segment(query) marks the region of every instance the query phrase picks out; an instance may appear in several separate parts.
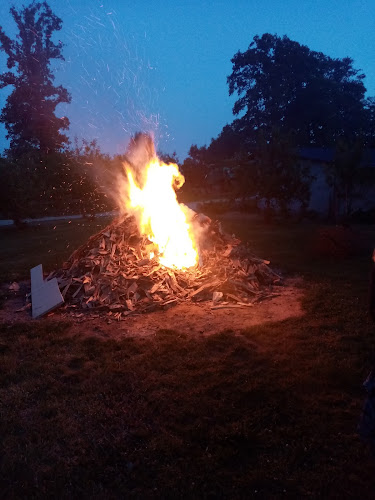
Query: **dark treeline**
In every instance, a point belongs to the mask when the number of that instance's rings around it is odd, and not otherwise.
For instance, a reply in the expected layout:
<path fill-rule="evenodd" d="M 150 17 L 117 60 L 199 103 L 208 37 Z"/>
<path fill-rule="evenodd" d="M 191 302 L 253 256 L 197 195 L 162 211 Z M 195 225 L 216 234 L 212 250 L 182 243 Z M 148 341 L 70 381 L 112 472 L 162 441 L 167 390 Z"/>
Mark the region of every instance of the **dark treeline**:
<path fill-rule="evenodd" d="M 89 142 L 84 140 L 71 144 L 64 132 L 69 128 L 69 121 L 66 117 L 58 118 L 54 112 L 59 103 L 70 103 L 71 97 L 65 88 L 54 85 L 54 76 L 50 66 L 52 59 L 63 59 L 62 42 L 54 43 L 52 39 L 54 33 L 62 28 L 62 20 L 54 14 L 47 2 L 34 2 L 18 11 L 13 6 L 10 11 L 18 29 L 16 40 L 11 40 L 0 26 L 0 47 L 7 57 L 7 70 L 0 75 L 0 89 L 9 85 L 13 88 L 0 115 L 0 122 L 4 123 L 10 143 L 9 148 L 0 160 L 0 211 L 3 217 L 10 217 L 17 222 L 26 217 L 72 213 L 93 214 L 100 211 L 116 208 L 115 202 L 108 194 L 111 188 L 109 180 L 114 180 L 121 166 L 121 157 L 111 158 L 100 151 L 96 141 Z"/>
<path fill-rule="evenodd" d="M 334 187 L 336 196 L 346 198 L 346 212 L 350 211 L 349 198 L 356 184 L 375 182 L 374 173 L 359 167 L 369 148 L 375 148 L 375 98 L 366 98 L 366 89 L 363 82 L 365 75 L 354 68 L 352 58 L 333 59 L 320 52 L 315 52 L 285 36 L 266 34 L 260 37 L 256 35 L 246 52 L 237 52 L 232 59 L 232 73 L 228 78 L 229 94 L 238 95 L 232 111 L 236 117 L 232 123 L 225 126 L 217 138 L 212 139 L 210 145 L 198 148 L 195 144 L 191 148 L 183 166 L 184 171 L 192 189 L 198 191 L 202 185 L 209 189 L 213 179 L 222 184 L 222 189 L 231 191 L 234 196 L 257 196 L 265 200 L 267 206 L 273 203 L 285 211 L 291 202 L 299 202 L 303 210 L 308 205 L 312 178 L 307 169 L 299 165 L 299 150 L 306 147 L 329 148 L 334 151 L 334 161 L 326 170 L 327 184 Z"/>
<path fill-rule="evenodd" d="M 375 99 L 366 97 L 363 74 L 354 68 L 351 58 L 333 59 L 287 38 L 265 34 L 255 37 L 246 52 L 237 52 L 232 59 L 232 74 L 228 77 L 229 93 L 238 96 L 233 109 L 235 117 L 208 146 L 199 147 L 192 145 L 182 167 L 187 182 L 180 193 L 183 200 L 219 195 L 247 198 L 253 195 L 263 199 L 269 208 L 274 202 L 286 213 L 291 202 L 298 202 L 303 210 L 308 206 L 312 176 L 298 162 L 298 148 L 309 146 L 335 148 L 335 161 L 327 172 L 327 181 L 349 199 L 350 187 L 363 180 L 358 166 L 367 149 L 375 147 Z M 46 2 L 34 2 L 18 11 L 13 6 L 10 10 L 18 30 L 18 36 L 12 41 L 0 26 L 0 49 L 7 55 L 7 70 L 0 73 L 0 89 L 10 85 L 12 90 L 1 112 L 0 121 L 5 125 L 10 145 L 0 159 L 0 214 L 18 221 L 26 217 L 71 213 L 91 214 L 117 208 L 115 198 L 110 195 L 116 190 L 116 178 L 121 170 L 122 156 L 112 157 L 101 152 L 96 141 L 76 141 L 72 144 L 65 133 L 69 128 L 69 118 L 56 116 L 55 109 L 61 103 L 71 103 L 71 97 L 65 88 L 55 85 L 51 61 L 63 58 L 63 43 L 53 41 L 53 34 L 62 29 L 62 20 L 55 15 Z M 160 154 L 165 162 L 179 162 L 175 154 Z M 372 176 L 367 175 L 366 182 L 372 182 Z"/>
<path fill-rule="evenodd" d="M 80 214 L 92 216 L 96 213 L 116 209 L 115 191 L 111 197 L 111 187 L 107 179 L 114 179 L 113 174 L 121 170 L 121 157 L 111 158 L 107 155 L 102 154 L 96 145 L 95 140 L 90 143 L 83 141 L 81 145 L 73 149 L 60 152 L 56 151 L 45 154 L 37 150 L 31 151 L 13 160 L 5 158 L 0 159 L 0 210 L 3 216 L 18 222 L 27 217 L 35 217 L 71 214 Z"/>

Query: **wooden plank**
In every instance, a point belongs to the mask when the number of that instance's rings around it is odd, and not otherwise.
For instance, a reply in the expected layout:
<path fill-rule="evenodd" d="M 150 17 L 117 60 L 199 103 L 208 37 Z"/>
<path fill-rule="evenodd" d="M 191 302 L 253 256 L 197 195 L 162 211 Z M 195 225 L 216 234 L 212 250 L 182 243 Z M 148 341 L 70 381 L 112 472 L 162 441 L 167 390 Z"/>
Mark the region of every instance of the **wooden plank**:
<path fill-rule="evenodd" d="M 191 298 L 195 296 L 204 290 L 220 285 L 220 281 L 218 280 L 213 280 L 203 285 L 189 295 Z"/>
<path fill-rule="evenodd" d="M 32 288 L 32 316 L 34 319 L 40 317 L 63 304 L 64 300 L 61 294 L 56 277 L 49 281 L 43 282 L 39 288 L 36 288 L 36 283 L 40 284 L 40 281 L 38 281 L 38 277 L 40 276 L 39 272 L 35 274 L 37 280 Z"/>
<path fill-rule="evenodd" d="M 230 303 L 226 304 L 220 305 L 215 305 L 211 306 L 211 310 L 226 309 L 233 309 L 238 308 L 251 307 L 254 305 L 252 304 L 247 304 L 243 303 L 235 304 Z"/>
<path fill-rule="evenodd" d="M 43 276 L 42 264 L 41 264 L 31 269 L 30 273 L 31 277 L 31 292 L 33 296 L 34 291 L 35 291 L 41 287 L 42 287 L 43 283 L 44 283 Z"/>

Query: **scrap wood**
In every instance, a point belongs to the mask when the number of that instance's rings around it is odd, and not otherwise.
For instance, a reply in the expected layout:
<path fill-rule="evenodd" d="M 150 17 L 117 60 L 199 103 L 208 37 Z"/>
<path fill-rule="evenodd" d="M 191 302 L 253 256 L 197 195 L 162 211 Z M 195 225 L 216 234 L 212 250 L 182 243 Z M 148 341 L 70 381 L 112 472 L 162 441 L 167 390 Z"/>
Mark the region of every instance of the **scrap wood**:
<path fill-rule="evenodd" d="M 217 280 L 213 280 L 213 281 L 206 283 L 188 295 L 191 299 L 203 291 L 209 288 L 213 288 L 219 285 L 220 283 L 221 282 Z"/>
<path fill-rule="evenodd" d="M 223 297 L 223 293 L 219 291 L 215 291 L 213 292 L 212 301 L 212 305 L 214 305 L 221 301 L 221 300 Z"/>
<path fill-rule="evenodd" d="M 26 310 L 30 309 L 31 305 L 31 303 L 28 303 L 26 304 L 20 308 L 19 308 L 15 310 L 16 314 L 18 312 L 22 312 Z"/>
<path fill-rule="evenodd" d="M 63 298 L 64 298 L 72 282 L 72 278 L 71 278 L 66 285 L 63 290 L 62 293 L 61 292 Z"/>
<path fill-rule="evenodd" d="M 117 318 L 125 319 L 128 314 L 141 313 L 184 301 L 205 299 L 216 290 L 220 290 L 222 297 L 216 295 L 211 307 L 218 308 L 222 306 L 250 307 L 255 299 L 260 300 L 265 288 L 269 289 L 280 277 L 268 266 L 269 261 L 256 257 L 247 246 L 234 237 L 223 232 L 220 224 L 203 215 L 204 237 L 197 242 L 202 265 L 183 270 L 171 269 L 161 265 L 158 259 L 157 247 L 145 236 L 140 235 L 134 217 L 126 215 L 113 222 L 74 251 L 63 267 L 52 275 L 57 278 L 68 308 L 82 311 L 109 314 L 116 313 Z"/>
<path fill-rule="evenodd" d="M 251 307 L 254 305 L 250 303 L 246 304 L 247 303 L 235 303 L 237 304 L 229 303 L 225 303 L 227 304 L 213 305 L 211 306 L 211 310 L 215 310 L 229 308 L 236 308 Z"/>
<path fill-rule="evenodd" d="M 11 292 L 12 291 L 18 292 L 20 289 L 20 287 L 18 283 L 17 282 L 13 282 L 8 288 Z"/>

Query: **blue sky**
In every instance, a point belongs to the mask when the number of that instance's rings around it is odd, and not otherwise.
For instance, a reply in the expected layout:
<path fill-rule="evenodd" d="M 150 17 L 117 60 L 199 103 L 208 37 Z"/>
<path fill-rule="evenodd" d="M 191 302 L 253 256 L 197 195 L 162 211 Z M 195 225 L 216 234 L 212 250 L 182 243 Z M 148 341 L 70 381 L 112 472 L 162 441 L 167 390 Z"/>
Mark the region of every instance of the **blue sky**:
<path fill-rule="evenodd" d="M 192 143 L 202 146 L 218 135 L 225 124 L 233 121 L 232 108 L 235 99 L 229 97 L 226 78 L 231 72 L 231 58 L 238 50 L 245 51 L 255 35 L 261 35 L 266 32 L 285 35 L 312 49 L 339 58 L 348 56 L 354 59 L 354 67 L 363 71 L 366 75 L 365 84 L 369 95 L 375 95 L 375 5 L 373 0 L 234 0 L 230 1 L 110 0 L 49 0 L 49 6 L 63 21 L 63 28 L 55 37 L 66 44 L 63 52 L 66 60 L 55 65 L 55 83 L 66 86 L 72 95 L 72 104 L 58 108 L 58 114 L 68 116 L 71 122 L 70 137 L 97 139 L 103 150 L 112 154 L 123 152 L 131 134 L 138 130 L 153 130 L 160 150 L 171 153 L 175 150 L 182 161 Z M 8 10 L 12 4 L 18 8 L 29 2 L 22 0 L 1 0 L 0 5 L 0 24 L 9 36 L 15 36 L 15 27 Z M 0 127 L 0 150 L 6 145 L 5 129 Z M 0 94 L 0 107 L 4 104 L 8 91 L 2 90 Z M 5 57 L 0 55 L 0 71 L 5 70 Z"/>

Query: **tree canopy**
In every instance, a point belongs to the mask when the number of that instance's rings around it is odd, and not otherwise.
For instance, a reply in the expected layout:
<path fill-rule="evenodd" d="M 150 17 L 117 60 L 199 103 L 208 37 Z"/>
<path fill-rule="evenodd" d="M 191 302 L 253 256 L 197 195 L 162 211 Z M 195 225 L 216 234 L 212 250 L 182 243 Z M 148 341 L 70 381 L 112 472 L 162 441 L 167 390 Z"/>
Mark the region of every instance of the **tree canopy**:
<path fill-rule="evenodd" d="M 272 131 L 272 137 L 270 141 L 261 133 L 258 139 L 258 145 L 255 157 L 254 165 L 250 171 L 256 191 L 259 197 L 264 199 L 268 208 L 274 203 L 285 215 L 287 212 L 291 203 L 297 203 L 303 208 L 307 207 L 310 196 L 310 185 L 312 178 L 307 168 L 300 165 L 296 153 L 292 139 L 286 135 L 281 134 L 277 128 Z"/>
<path fill-rule="evenodd" d="M 0 122 L 4 123 L 7 131 L 7 137 L 10 141 L 10 147 L 9 151 L 13 156 L 17 156 L 31 149 L 36 148 L 43 152 L 60 151 L 68 141 L 67 136 L 59 131 L 68 129 L 69 121 L 66 117 L 58 118 L 55 114 L 56 107 L 61 103 L 69 103 L 71 99 L 69 94 L 65 88 L 53 85 L 54 77 L 50 65 L 52 59 L 63 59 L 62 50 L 63 45 L 59 40 L 56 44 L 52 40 L 53 33 L 60 30 L 62 26 L 62 20 L 54 14 L 47 2 L 34 2 L 18 11 L 14 6 L 9 10 L 16 24 L 18 31 L 15 41 L 8 37 L 0 25 L 0 50 L 4 51 L 7 57 L 7 66 L 8 70 L 0 75 L 0 89 L 9 85 L 15 87 L 8 98 L 0 116 Z"/>
<path fill-rule="evenodd" d="M 233 113 L 240 116 L 236 121 L 236 128 L 240 131 L 245 131 L 250 139 L 254 137 L 254 132 L 261 129 L 269 137 L 274 126 L 287 133 L 294 131 L 297 144 L 324 146 L 333 145 L 339 137 L 357 137 L 368 133 L 368 116 L 366 112 L 364 76 L 360 71 L 353 68 L 353 60 L 348 57 L 341 59 L 334 59 L 320 52 L 313 51 L 286 36 L 281 37 L 267 33 L 260 36 L 255 36 L 246 52 L 237 52 L 232 59 L 232 73 L 227 79 L 229 86 L 229 95 L 237 94 L 238 98 L 233 107 Z"/>

